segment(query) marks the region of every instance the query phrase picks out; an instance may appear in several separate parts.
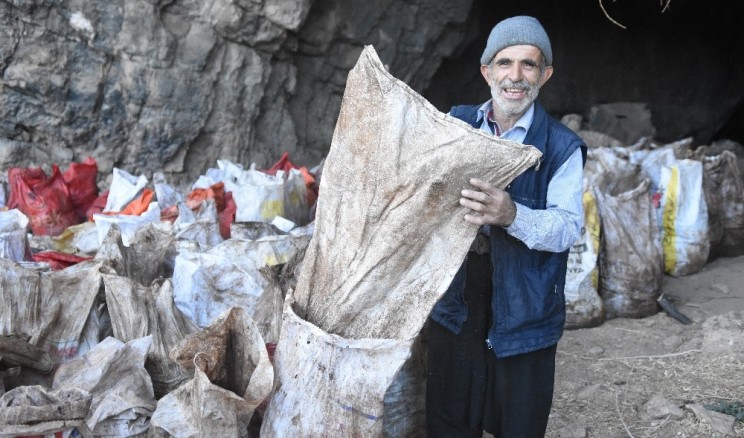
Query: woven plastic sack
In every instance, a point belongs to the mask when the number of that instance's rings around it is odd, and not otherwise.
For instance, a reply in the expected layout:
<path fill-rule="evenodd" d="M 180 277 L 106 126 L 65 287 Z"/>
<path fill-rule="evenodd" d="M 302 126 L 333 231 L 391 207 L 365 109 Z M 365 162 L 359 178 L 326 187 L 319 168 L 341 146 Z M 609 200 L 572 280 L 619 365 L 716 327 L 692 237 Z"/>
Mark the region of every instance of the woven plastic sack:
<path fill-rule="evenodd" d="M 658 311 L 657 300 L 660 294 L 664 274 L 663 257 L 660 232 L 652 205 L 649 179 L 642 175 L 640 168 L 632 166 L 605 173 L 597 180 L 595 193 L 601 219 L 602 245 L 599 256 L 599 293 L 602 298 L 607 319 L 622 317 L 642 318 L 654 314 Z"/>
<path fill-rule="evenodd" d="M 100 263 L 92 261 L 83 262 L 60 271 L 44 272 L 24 268 L 17 264 L 0 258 L 0 267 L 3 273 L 3 280 L 0 284 L 0 294 L 3 298 L 3 304 L 0 308 L 0 335 L 23 333 L 31 336 L 30 343 L 48 352 L 57 365 L 78 356 L 81 335 L 101 285 Z"/>
<path fill-rule="evenodd" d="M 76 427 L 84 427 L 84 420 L 88 413 L 91 402 L 91 395 L 86 391 L 76 388 L 51 390 L 40 385 L 18 386 L 0 397 L 0 438 L 9 438 L 51 435 L 57 432 L 63 432 Z"/>
<path fill-rule="evenodd" d="M 707 262 L 710 250 L 710 242 L 708 238 L 708 212 L 703 187 L 703 166 L 701 162 L 687 159 L 679 160 L 671 166 L 662 166 L 658 190 L 659 202 L 655 205 L 657 213 L 657 221 L 661 230 L 665 269 L 666 273 L 675 276 L 688 275 L 701 271 Z"/>
<path fill-rule="evenodd" d="M 17 262 L 23 261 L 29 251 L 27 238 L 27 230 L 29 222 L 28 218 L 18 208 L 5 211 L 0 211 L 0 257 Z"/>
<path fill-rule="evenodd" d="M 720 256 L 729 257 L 738 256 L 744 254 L 744 187 L 741 182 L 736 155 L 730 151 L 724 151 L 720 155 L 712 156 L 702 156 L 697 158 L 703 162 L 703 184 L 705 197 L 708 208 L 710 251 L 711 258 Z"/>
<path fill-rule="evenodd" d="M 52 165 L 52 175 L 47 176 L 42 168 L 12 168 L 8 170 L 8 178 L 10 189 L 10 196 L 8 204 L 9 209 L 17 208 L 29 218 L 31 230 L 35 235 L 42 235 L 55 236 L 61 234 L 65 228 L 80 223 L 69 190 L 57 165 Z"/>
<path fill-rule="evenodd" d="M 91 432 L 91 436 L 128 437 L 146 433 L 149 427 L 149 419 L 156 407 L 156 403 L 150 377 L 145 369 L 145 358 L 152 342 L 151 336 L 147 336 L 124 343 L 112 337 L 108 337 L 82 356 L 62 365 L 54 375 L 53 389 L 66 389 L 77 388 L 87 391 L 92 397 L 89 411 L 85 419 L 86 425 Z"/>
<path fill-rule="evenodd" d="M 658 225 L 661 235 L 666 273 L 675 276 L 692 274 L 701 271 L 709 256 L 710 244 L 708 237 L 708 212 L 703 187 L 703 167 L 698 161 L 677 158 L 685 155 L 691 140 L 686 139 L 654 149 L 639 149 L 628 154 L 630 163 L 639 164 L 650 181 L 650 187 Z"/>
<path fill-rule="evenodd" d="M 135 281 L 117 275 L 103 274 L 106 298 L 114 336 L 121 341 L 127 342 L 150 335 L 152 339 L 152 345 L 147 354 L 146 368 L 151 377 L 154 393 L 159 398 L 186 382 L 190 377 L 180 366 L 169 358 L 169 353 L 184 337 L 197 331 L 197 327 L 176 308 L 173 298 L 173 287 L 170 279 L 155 282 L 148 286 L 141 285 Z"/>
<path fill-rule="evenodd" d="M 571 247 L 569 252 L 565 291 L 566 309 L 566 320 L 565 327 L 571 329 L 593 327 L 601 324 L 605 321 L 604 306 L 598 292 L 599 271 L 598 266 L 598 257 L 600 249 L 600 218 L 593 187 L 588 186 L 586 179 L 583 194 L 584 226 L 580 240 Z"/>
<path fill-rule="evenodd" d="M 257 406 L 264 400 L 272 389 L 274 374 L 264 342 L 255 325 L 245 312 L 237 308 L 231 308 L 223 313 L 208 327 L 182 340 L 171 352 L 171 358 L 195 373 L 192 379 L 160 400 L 151 422 L 152 432 L 163 432 L 178 437 L 247 437 L 249 423 Z"/>
<path fill-rule="evenodd" d="M 463 261 L 479 227 L 463 220 L 467 210 L 459 205 L 460 194 L 474 176 L 503 188 L 522 172 L 536 164 L 540 153 L 536 148 L 495 138 L 439 111 L 385 69 L 372 47 L 367 45 L 349 76 L 330 150 L 323 168 L 313 237 L 307 251 L 296 290 L 294 307 L 285 307 L 285 317 L 275 357 L 279 385 L 270 402 L 262 426 L 262 436 L 321 436 L 327 433 L 338 436 L 402 436 L 424 433 L 423 405 L 420 390 L 421 374 L 402 372 L 405 363 L 414 355 L 415 341 L 436 301 L 443 295 Z M 398 376 L 407 382 L 392 400 L 384 398 Z"/>
<path fill-rule="evenodd" d="M 267 284 L 266 280 L 259 270 L 266 266 L 272 266 L 287 262 L 299 249 L 306 247 L 309 240 L 308 236 L 282 235 L 284 236 L 269 236 L 256 241 L 247 241 L 231 240 L 225 241 L 204 253 L 183 251 L 176 256 L 173 277 L 175 303 L 183 313 L 200 327 L 207 327 L 219 314 L 232 307 L 241 307 L 252 317 L 257 302 L 262 295 Z"/>

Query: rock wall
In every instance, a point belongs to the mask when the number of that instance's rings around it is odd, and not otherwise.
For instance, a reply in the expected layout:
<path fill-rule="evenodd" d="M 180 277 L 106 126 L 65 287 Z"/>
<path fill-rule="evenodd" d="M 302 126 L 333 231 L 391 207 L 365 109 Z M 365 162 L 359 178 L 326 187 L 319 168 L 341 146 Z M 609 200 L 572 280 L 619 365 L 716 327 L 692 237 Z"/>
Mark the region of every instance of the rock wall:
<path fill-rule="evenodd" d="M 443 56 L 449 56 L 462 38 L 462 29 L 469 12 L 470 0 L 460 1 L 456 8 L 445 0 L 386 1 L 236 0 L 15 0 L 0 3 L 0 63 L 3 72 L 0 87 L 0 162 L 3 168 L 21 165 L 64 164 L 93 155 L 104 175 L 117 166 L 133 173 L 149 173 L 163 168 L 175 183 L 192 181 L 220 158 L 248 165 L 267 166 L 287 150 L 294 161 L 310 165 L 317 163 L 327 152 L 347 74 L 365 44 L 373 44 L 393 69 L 414 87 L 424 88 Z"/>
<path fill-rule="evenodd" d="M 478 59 L 490 26 L 505 16 L 527 13 L 539 17 L 552 37 L 557 72 L 541 94 L 545 106 L 557 117 L 567 113 L 587 114 L 593 104 L 622 101 L 648 103 L 661 140 L 675 140 L 692 134 L 700 143 L 711 139 L 732 115 L 740 114 L 744 99 L 737 84 L 744 78 L 744 63 L 737 62 L 744 44 L 735 16 L 744 10 L 738 3 L 723 10 L 701 4 L 672 0 L 667 12 L 657 3 L 640 0 L 603 3 L 626 30 L 611 23 L 596 5 L 578 0 L 515 2 L 478 0 L 8 0 L 0 3 L 0 167 L 64 163 L 95 157 L 102 175 L 109 175 L 113 167 L 147 175 L 162 168 L 172 183 L 189 183 L 220 159 L 261 167 L 271 165 L 285 150 L 293 161 L 312 167 L 327 154 L 347 75 L 365 44 L 372 44 L 393 75 L 401 79 L 445 112 L 452 104 L 481 101 L 488 93 L 478 72 Z"/>
<path fill-rule="evenodd" d="M 109 173 L 114 165 L 135 173 L 164 169 L 175 174 L 195 174 L 215 164 L 216 157 L 244 162 L 257 146 L 255 126 L 268 99 L 275 100 L 281 115 L 283 97 L 294 83 L 292 62 L 277 56 L 289 32 L 299 28 L 311 7 L 308 0 L 286 0 L 270 2 L 216 0 L 206 1 L 131 0 L 71 1 L 17 1 L 0 3 L 2 82 L 0 86 L 0 139 L 0 157 L 4 166 L 81 160 L 90 155 L 98 160 L 100 172 Z"/>

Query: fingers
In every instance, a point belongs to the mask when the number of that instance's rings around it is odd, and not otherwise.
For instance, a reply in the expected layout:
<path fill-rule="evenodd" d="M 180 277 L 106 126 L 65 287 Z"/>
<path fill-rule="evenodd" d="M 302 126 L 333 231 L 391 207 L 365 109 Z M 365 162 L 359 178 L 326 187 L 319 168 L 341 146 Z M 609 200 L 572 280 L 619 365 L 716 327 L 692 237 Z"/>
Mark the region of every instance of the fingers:
<path fill-rule="evenodd" d="M 485 181 L 478 178 L 471 178 L 469 181 L 470 184 L 478 189 L 483 192 L 490 195 L 495 191 L 493 190 L 498 190 L 496 187 Z"/>
<path fill-rule="evenodd" d="M 467 214 L 464 216 L 464 220 L 472 224 L 478 225 L 482 225 L 489 224 L 491 223 L 489 219 L 485 216 L 479 215 Z"/>
<path fill-rule="evenodd" d="M 463 217 L 467 222 L 479 225 L 489 224 L 496 225 L 504 225 L 508 226 L 513 220 L 516 213 L 516 207 L 509 194 L 505 191 L 477 178 L 473 178 L 469 181 L 474 187 L 480 189 L 480 191 L 465 189 L 461 191 L 460 205 L 472 210 Z"/>

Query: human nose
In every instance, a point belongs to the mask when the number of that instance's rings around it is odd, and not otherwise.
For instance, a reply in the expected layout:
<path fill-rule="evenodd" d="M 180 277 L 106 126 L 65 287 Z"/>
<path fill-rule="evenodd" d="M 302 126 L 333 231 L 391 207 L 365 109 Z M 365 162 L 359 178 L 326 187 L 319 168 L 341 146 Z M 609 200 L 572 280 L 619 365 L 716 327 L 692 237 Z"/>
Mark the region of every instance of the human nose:
<path fill-rule="evenodd" d="M 510 67 L 507 73 L 507 77 L 513 82 L 519 82 L 521 81 L 523 77 L 523 73 L 521 65 L 518 63 L 513 63 Z"/>

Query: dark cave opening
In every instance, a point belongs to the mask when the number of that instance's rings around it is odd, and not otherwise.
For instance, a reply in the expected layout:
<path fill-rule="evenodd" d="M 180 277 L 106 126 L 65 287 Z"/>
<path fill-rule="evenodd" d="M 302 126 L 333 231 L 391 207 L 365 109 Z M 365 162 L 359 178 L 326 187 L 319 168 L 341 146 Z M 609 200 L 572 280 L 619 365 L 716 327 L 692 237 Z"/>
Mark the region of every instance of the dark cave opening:
<path fill-rule="evenodd" d="M 672 0 L 668 4 L 644 0 L 603 1 L 608 17 L 597 2 L 583 2 L 579 0 L 520 2 L 474 0 L 469 25 L 474 29 L 473 37 L 453 58 L 445 59 L 423 95 L 441 111 L 448 111 L 452 105 L 484 102 L 489 94 L 478 69 L 480 55 L 491 27 L 501 19 L 515 15 L 532 15 L 539 19 L 550 36 L 554 54 L 555 73 L 540 95 L 541 103 L 557 118 L 569 113 L 578 113 L 586 118 L 591 106 L 615 102 L 647 103 L 656 131 L 656 141 L 669 142 L 692 136 L 696 146 L 720 139 L 729 139 L 744 144 L 744 90 L 738 85 L 744 78 L 744 64 L 739 57 L 744 51 L 744 34 L 740 29 L 740 17 L 744 16 L 744 3 L 708 3 Z M 610 18 L 623 25 L 625 29 L 612 22 Z"/>

